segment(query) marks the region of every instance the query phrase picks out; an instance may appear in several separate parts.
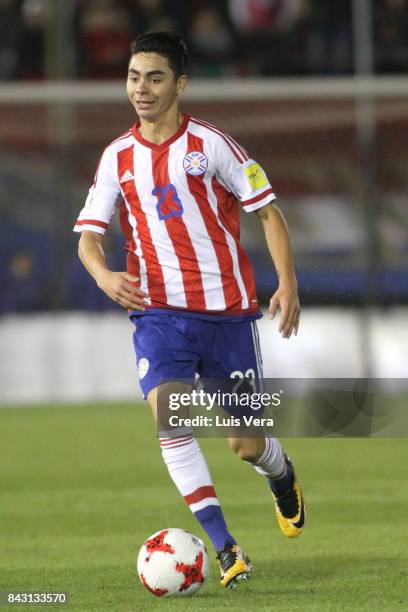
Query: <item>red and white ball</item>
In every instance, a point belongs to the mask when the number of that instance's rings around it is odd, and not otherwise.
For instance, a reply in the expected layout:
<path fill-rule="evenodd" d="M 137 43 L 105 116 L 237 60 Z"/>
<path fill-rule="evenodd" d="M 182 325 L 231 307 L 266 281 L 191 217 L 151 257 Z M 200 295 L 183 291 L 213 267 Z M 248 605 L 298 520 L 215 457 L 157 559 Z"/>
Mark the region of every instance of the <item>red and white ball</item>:
<path fill-rule="evenodd" d="M 202 540 L 185 530 L 176 528 L 168 528 L 155 533 L 146 540 L 140 550 L 137 562 L 137 570 L 141 581 L 150 592 L 159 597 L 166 597 L 172 595 L 180 596 L 193 595 L 200 590 L 209 574 L 209 560 L 206 548 Z"/>

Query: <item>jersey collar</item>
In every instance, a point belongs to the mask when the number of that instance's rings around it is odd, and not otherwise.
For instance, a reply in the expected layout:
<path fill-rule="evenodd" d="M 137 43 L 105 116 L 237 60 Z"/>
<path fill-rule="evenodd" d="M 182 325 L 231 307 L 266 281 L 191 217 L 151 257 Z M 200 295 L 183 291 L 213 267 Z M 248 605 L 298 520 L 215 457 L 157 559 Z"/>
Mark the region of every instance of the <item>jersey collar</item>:
<path fill-rule="evenodd" d="M 190 118 L 190 116 L 186 114 L 183 114 L 183 119 L 182 123 L 177 131 L 171 136 L 160 144 L 153 143 L 143 138 L 140 132 L 139 133 L 140 121 L 136 122 L 131 129 L 132 134 L 137 141 L 144 146 L 157 150 L 164 149 L 168 147 L 179 138 L 183 135 L 187 128 Z"/>

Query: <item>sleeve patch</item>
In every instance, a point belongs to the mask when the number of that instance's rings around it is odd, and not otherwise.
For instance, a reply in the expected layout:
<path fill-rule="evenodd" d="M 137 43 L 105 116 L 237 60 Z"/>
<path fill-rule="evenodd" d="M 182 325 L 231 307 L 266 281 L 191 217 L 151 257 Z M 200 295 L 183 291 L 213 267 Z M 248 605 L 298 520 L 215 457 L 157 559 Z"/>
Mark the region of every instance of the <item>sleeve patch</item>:
<path fill-rule="evenodd" d="M 260 166 L 256 163 L 252 163 L 244 168 L 244 172 L 247 179 L 253 191 L 255 191 L 267 185 L 268 185 L 268 180 L 265 174 Z"/>

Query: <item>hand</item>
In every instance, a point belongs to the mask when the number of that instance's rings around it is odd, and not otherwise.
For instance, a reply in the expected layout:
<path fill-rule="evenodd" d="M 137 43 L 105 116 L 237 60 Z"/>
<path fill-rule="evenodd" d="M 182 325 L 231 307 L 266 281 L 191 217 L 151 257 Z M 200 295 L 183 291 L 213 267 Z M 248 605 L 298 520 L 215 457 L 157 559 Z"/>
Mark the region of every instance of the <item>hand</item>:
<path fill-rule="evenodd" d="M 145 306 L 144 299 L 149 296 L 134 284 L 140 279 L 125 272 L 115 272 L 106 270 L 101 273 L 97 279 L 97 286 L 104 291 L 106 295 L 116 302 L 120 304 L 123 308 L 141 311 L 145 311 Z"/>
<path fill-rule="evenodd" d="M 270 301 L 269 312 L 272 319 L 275 317 L 277 309 L 280 308 L 281 314 L 279 324 L 279 333 L 282 333 L 282 338 L 290 338 L 293 332 L 295 336 L 297 335 L 300 317 L 300 307 L 296 285 L 291 284 L 287 285 L 280 285 L 277 291 L 275 292 Z"/>

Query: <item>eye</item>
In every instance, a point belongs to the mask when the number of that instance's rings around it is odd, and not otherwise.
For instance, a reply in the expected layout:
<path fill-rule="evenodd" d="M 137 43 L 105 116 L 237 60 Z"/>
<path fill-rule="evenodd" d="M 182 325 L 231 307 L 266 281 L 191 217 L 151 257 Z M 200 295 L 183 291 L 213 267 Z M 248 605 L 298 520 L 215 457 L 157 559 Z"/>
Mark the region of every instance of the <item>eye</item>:
<path fill-rule="evenodd" d="M 153 81 L 152 82 L 155 84 L 157 84 L 161 82 L 161 79 L 155 78 L 151 80 Z"/>

